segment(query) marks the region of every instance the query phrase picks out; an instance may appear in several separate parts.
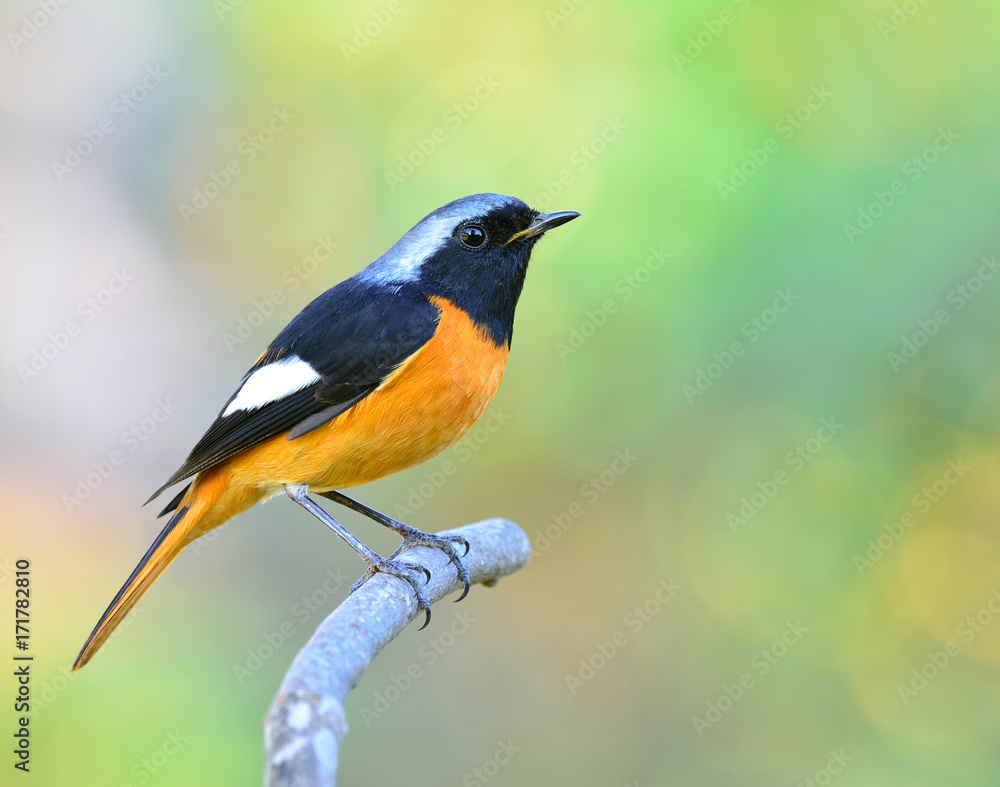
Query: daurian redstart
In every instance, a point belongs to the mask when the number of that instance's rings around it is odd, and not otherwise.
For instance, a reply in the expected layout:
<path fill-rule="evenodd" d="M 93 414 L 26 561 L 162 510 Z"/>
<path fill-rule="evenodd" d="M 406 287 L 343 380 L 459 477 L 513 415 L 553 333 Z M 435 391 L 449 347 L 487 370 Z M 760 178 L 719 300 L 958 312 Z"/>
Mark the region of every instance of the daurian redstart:
<path fill-rule="evenodd" d="M 351 591 L 379 571 L 410 583 L 428 622 L 431 616 L 418 567 L 395 558 L 414 544 L 442 548 L 469 590 L 469 576 L 455 546 L 469 547 L 461 537 L 440 537 L 409 527 L 336 491 L 360 485 L 422 463 L 455 443 L 480 418 L 499 386 L 510 347 L 514 315 L 533 247 L 545 232 L 580 216 L 572 211 L 539 213 L 514 197 L 478 193 L 452 202 L 427 215 L 375 262 L 316 298 L 268 345 L 179 470 L 150 499 L 182 480 L 195 477 L 159 514 L 172 516 L 95 627 L 72 667 L 76 670 L 86 664 L 140 597 L 187 544 L 262 500 L 284 493 L 336 532 L 368 563 L 368 570 Z M 396 531 L 404 541 L 388 559 L 370 550 L 312 499 L 310 492 L 338 502 Z"/>

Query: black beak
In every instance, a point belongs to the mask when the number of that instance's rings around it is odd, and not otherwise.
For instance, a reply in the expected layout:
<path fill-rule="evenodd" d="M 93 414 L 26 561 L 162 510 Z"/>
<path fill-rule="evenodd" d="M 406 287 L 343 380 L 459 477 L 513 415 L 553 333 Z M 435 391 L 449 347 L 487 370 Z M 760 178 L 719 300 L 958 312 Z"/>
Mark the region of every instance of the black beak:
<path fill-rule="evenodd" d="M 522 239 L 536 238 L 553 228 L 566 223 L 580 216 L 580 213 L 573 211 L 560 211 L 548 213 L 541 213 L 537 215 L 527 229 L 517 233 L 510 238 L 507 243 Z"/>

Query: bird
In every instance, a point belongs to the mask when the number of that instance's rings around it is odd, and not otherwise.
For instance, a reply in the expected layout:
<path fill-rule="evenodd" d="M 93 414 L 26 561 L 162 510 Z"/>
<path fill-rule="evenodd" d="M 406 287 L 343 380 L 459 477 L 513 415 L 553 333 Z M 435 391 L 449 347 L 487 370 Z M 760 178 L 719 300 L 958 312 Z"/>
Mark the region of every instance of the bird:
<path fill-rule="evenodd" d="M 147 500 L 147 504 L 170 487 L 192 478 L 159 514 L 169 520 L 99 620 L 72 666 L 73 671 L 85 666 L 123 618 L 186 545 L 262 501 L 284 494 L 335 532 L 367 563 L 367 572 L 349 589 L 352 593 L 378 572 L 393 576 L 411 585 L 427 626 L 431 610 L 422 586 L 431 578 L 428 569 L 396 558 L 417 544 L 442 549 L 465 587 L 459 601 L 469 592 L 470 576 L 462 560 L 470 544 L 458 535 L 437 536 L 406 525 L 339 492 L 426 462 L 452 445 L 481 417 L 500 385 L 511 343 L 514 317 L 533 247 L 548 231 L 580 216 L 576 211 L 539 212 L 518 198 L 485 192 L 454 200 L 426 215 L 373 263 L 316 297 L 266 347 L 179 469 Z M 395 531 L 403 541 L 388 558 L 371 550 L 313 499 L 313 494 L 338 503 Z"/>

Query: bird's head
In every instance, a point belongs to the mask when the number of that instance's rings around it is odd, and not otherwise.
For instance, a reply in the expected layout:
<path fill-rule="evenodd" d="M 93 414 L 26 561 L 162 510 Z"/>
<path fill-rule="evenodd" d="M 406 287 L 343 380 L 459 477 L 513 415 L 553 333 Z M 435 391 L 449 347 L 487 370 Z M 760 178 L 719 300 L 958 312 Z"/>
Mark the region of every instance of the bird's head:
<path fill-rule="evenodd" d="M 567 211 L 544 213 L 534 210 L 520 199 L 485 192 L 458 199 L 432 212 L 413 227 L 381 257 L 359 274 L 359 278 L 368 283 L 392 286 L 417 286 L 428 295 L 445 297 L 467 312 L 499 339 L 509 340 L 514 311 L 523 283 L 529 259 L 535 243 L 549 230 L 580 216 L 577 212 Z"/>

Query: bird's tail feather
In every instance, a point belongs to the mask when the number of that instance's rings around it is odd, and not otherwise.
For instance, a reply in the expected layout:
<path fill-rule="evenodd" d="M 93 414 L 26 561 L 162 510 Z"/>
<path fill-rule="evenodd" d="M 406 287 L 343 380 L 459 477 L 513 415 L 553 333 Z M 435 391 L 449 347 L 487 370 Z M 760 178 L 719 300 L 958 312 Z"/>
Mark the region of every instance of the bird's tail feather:
<path fill-rule="evenodd" d="M 177 556 L 189 540 L 194 522 L 181 523 L 189 512 L 189 505 L 183 505 L 176 511 L 104 613 L 82 649 L 72 667 L 74 671 L 84 666 L 107 639 L 148 588 Z"/>
<path fill-rule="evenodd" d="M 187 544 L 265 498 L 267 493 L 254 485 L 234 483 L 228 474 L 213 470 L 200 472 L 194 482 L 172 501 L 168 509 L 176 508 L 168 522 L 103 615 L 71 668 L 76 671 L 86 664 L 107 639 L 148 588 L 180 553 Z"/>

